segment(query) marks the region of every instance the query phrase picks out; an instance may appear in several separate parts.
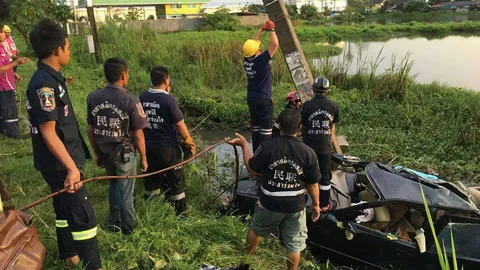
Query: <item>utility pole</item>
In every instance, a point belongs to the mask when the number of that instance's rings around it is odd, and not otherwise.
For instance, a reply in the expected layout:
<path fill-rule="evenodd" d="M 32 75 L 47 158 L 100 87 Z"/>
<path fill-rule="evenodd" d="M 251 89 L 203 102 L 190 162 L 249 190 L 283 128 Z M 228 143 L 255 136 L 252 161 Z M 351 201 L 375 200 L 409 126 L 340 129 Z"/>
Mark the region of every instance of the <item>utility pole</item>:
<path fill-rule="evenodd" d="M 95 55 L 97 63 L 102 63 L 100 48 L 100 45 L 96 23 L 94 11 L 92 0 L 87 0 L 87 14 L 89 19 L 91 30 L 93 36 L 93 40 L 95 49 Z"/>
<path fill-rule="evenodd" d="M 73 14 L 74 19 L 73 19 L 75 23 L 77 21 L 76 6 L 76 0 L 71 0 L 72 2 L 71 1 Z"/>
<path fill-rule="evenodd" d="M 313 83 L 313 77 L 307 61 L 304 54 L 285 6 L 283 0 L 263 0 L 264 6 L 270 20 L 272 20 L 275 24 L 275 31 L 279 40 L 279 44 L 291 75 L 297 91 L 301 97 L 302 103 L 311 100 L 315 94 L 311 87 Z M 337 136 L 332 142 L 336 153 L 341 154 L 343 151 L 348 149 L 348 143 L 344 136 Z"/>
<path fill-rule="evenodd" d="M 303 102 L 305 102 L 313 98 L 314 94 L 311 88 L 311 84 L 313 83 L 313 77 L 306 59 L 292 24 L 283 0 L 263 0 L 264 6 L 270 20 L 272 20 L 275 24 L 275 31 L 278 37 L 280 47 L 283 53 L 289 70 L 296 88 Z"/>

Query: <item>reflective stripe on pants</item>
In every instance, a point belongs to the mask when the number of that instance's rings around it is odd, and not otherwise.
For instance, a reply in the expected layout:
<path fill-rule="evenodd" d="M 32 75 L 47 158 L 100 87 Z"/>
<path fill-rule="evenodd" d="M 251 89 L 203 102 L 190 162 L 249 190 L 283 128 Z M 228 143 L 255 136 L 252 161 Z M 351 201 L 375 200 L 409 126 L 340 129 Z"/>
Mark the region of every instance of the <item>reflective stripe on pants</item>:
<path fill-rule="evenodd" d="M 75 232 L 72 232 L 72 236 L 75 241 L 80 241 L 87 240 L 93 238 L 97 235 L 97 227 L 95 227 L 93 228 L 88 230 Z"/>
<path fill-rule="evenodd" d="M 59 228 L 67 228 L 68 226 L 68 224 L 67 220 L 56 220 L 56 227 Z"/>

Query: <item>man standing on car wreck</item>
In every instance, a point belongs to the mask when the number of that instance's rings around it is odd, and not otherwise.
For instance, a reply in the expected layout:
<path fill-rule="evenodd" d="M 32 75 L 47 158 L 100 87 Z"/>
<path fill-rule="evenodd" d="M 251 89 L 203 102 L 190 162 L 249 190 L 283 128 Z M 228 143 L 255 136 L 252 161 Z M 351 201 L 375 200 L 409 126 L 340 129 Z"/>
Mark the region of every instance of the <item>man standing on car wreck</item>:
<path fill-rule="evenodd" d="M 305 204 L 306 206 L 305 194 L 308 192 L 312 199 L 312 219 L 315 223 L 320 214 L 318 181 L 320 177 L 317 159 L 315 152 L 301 141 L 297 136 L 301 126 L 301 113 L 293 109 L 285 109 L 279 116 L 277 120 L 280 126 L 281 136 L 271 140 L 263 142 L 252 157 L 248 144 L 245 138 L 236 133 L 237 137 L 228 143 L 242 147 L 245 165 L 251 175 L 262 175 L 262 184 L 260 190 L 260 200 L 256 208 L 247 239 L 248 243 L 247 254 L 251 256 L 262 237 L 266 237 L 278 227 L 288 252 L 287 266 L 289 270 L 297 269 L 300 259 L 300 252 L 306 248 L 307 230 Z"/>
<path fill-rule="evenodd" d="M 313 99 L 304 103 L 302 110 L 303 137 L 305 144 L 312 148 L 316 153 L 321 174 L 320 185 L 320 206 L 322 212 L 329 212 L 335 208 L 335 203 L 330 200 L 330 191 L 331 187 L 330 182 L 332 176 L 330 168 L 331 158 L 333 150 L 332 143 L 335 138 L 335 133 L 336 125 L 339 121 L 339 108 L 337 104 L 327 98 L 327 93 L 329 92 L 330 84 L 327 78 L 322 76 L 315 79 L 312 87 L 316 94 Z"/>

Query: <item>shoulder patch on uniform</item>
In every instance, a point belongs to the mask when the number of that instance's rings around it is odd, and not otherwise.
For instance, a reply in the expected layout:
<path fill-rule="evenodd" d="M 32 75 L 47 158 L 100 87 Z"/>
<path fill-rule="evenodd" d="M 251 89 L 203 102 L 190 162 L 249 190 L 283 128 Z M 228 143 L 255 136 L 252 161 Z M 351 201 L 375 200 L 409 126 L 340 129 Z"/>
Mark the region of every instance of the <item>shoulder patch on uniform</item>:
<path fill-rule="evenodd" d="M 45 111 L 49 112 L 53 111 L 56 107 L 54 89 L 52 88 L 46 87 L 42 87 L 44 88 L 41 88 L 36 91 L 39 98 L 41 108 Z"/>
<path fill-rule="evenodd" d="M 140 116 L 144 118 L 146 118 L 146 115 L 140 102 L 139 101 L 136 105 L 136 107 Z"/>

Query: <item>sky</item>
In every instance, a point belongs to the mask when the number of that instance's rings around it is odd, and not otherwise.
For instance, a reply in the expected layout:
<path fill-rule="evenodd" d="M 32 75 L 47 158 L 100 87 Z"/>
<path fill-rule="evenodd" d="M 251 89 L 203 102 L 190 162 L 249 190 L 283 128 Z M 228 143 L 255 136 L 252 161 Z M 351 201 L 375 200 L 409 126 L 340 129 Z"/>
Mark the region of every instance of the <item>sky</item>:
<path fill-rule="evenodd" d="M 260 0 L 247 0 L 249 1 L 243 0 L 212 0 L 208 3 L 203 5 L 204 6 L 223 6 L 221 5 L 228 6 L 243 6 L 251 4 L 260 4 L 264 3 Z"/>

